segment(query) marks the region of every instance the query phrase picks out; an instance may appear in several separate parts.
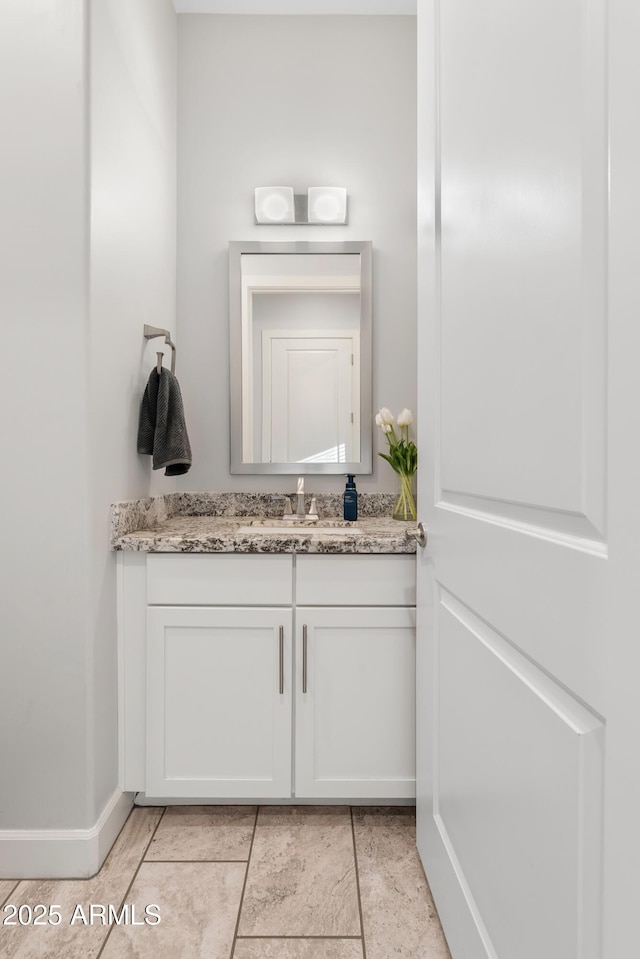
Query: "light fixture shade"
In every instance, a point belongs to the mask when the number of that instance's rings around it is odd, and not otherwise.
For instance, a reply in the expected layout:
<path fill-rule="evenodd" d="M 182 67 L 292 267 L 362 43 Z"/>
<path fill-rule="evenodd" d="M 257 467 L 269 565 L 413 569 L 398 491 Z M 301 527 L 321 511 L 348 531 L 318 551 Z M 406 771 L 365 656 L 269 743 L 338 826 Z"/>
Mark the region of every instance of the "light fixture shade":
<path fill-rule="evenodd" d="M 347 207 L 347 188 L 335 187 L 308 187 L 308 222 L 323 224 L 342 224 L 346 223 Z"/>
<path fill-rule="evenodd" d="M 275 186 L 273 187 L 261 187 L 255 188 L 255 215 L 257 223 L 295 223 L 294 191 L 292 187 Z"/>

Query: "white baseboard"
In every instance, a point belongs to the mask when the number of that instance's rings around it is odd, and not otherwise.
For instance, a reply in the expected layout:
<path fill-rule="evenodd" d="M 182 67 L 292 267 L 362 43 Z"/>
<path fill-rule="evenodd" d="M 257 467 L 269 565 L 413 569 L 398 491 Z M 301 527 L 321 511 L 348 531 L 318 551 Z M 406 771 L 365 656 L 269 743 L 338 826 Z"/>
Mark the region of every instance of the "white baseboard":
<path fill-rule="evenodd" d="M 221 799 L 173 797 L 151 797 L 142 792 L 136 792 L 135 797 L 135 806 L 144 806 L 215 805 L 251 805 L 270 806 L 309 805 L 320 806 L 324 805 L 355 806 L 393 806 L 416 807 L 416 798 L 382 798 L 378 797 L 366 799 L 332 798 L 301 798 L 297 797 L 285 798 L 230 798 L 226 797 Z"/>
<path fill-rule="evenodd" d="M 133 805 L 133 793 L 124 793 L 118 787 L 112 795 L 95 825 L 89 829 L 43 830 L 0 830 L 0 879 L 48 879 L 89 878 L 97 873 L 126 820 Z"/>

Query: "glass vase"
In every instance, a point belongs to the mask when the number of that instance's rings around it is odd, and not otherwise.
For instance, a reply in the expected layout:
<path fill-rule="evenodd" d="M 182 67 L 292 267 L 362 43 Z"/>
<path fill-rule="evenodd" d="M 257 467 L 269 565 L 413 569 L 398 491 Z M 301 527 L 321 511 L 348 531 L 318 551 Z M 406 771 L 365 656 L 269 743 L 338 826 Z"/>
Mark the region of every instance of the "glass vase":
<path fill-rule="evenodd" d="M 413 480 L 413 476 L 402 472 L 398 472 L 400 483 L 400 494 L 395 505 L 393 513 L 393 519 L 404 521 L 417 521 L 417 512 L 415 500 L 412 487 Z"/>

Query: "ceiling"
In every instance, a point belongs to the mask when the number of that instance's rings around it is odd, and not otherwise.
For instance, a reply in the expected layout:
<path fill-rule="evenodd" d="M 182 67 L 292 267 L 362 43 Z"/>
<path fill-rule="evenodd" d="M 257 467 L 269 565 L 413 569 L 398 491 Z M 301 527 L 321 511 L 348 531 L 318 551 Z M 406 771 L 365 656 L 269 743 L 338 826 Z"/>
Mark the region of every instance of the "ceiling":
<path fill-rule="evenodd" d="M 327 15 L 343 14 L 352 15 L 416 15 L 417 0 L 172 0 L 176 13 L 249 14 Z"/>

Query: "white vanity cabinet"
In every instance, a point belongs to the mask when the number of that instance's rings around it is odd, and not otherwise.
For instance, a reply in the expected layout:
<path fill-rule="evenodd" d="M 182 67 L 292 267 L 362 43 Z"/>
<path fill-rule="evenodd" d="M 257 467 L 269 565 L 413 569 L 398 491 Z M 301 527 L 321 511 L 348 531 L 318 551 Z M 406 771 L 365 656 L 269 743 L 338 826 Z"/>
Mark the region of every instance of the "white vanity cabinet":
<path fill-rule="evenodd" d="M 415 628 L 414 557 L 386 555 L 368 556 L 302 556 L 297 557 L 296 592 L 295 795 L 300 798 L 387 799 L 407 799 L 415 796 Z"/>
<path fill-rule="evenodd" d="M 155 797 L 289 797 L 291 781 L 291 685 L 284 679 L 291 674 L 291 610 L 274 608 L 150 606 L 147 618 L 147 654 L 146 793 Z"/>
<path fill-rule="evenodd" d="M 122 789 L 146 793 L 147 798 L 210 800 L 411 800 L 415 794 L 415 556 L 405 555 L 142 553 L 124 551 L 119 554 L 120 774 Z"/>

